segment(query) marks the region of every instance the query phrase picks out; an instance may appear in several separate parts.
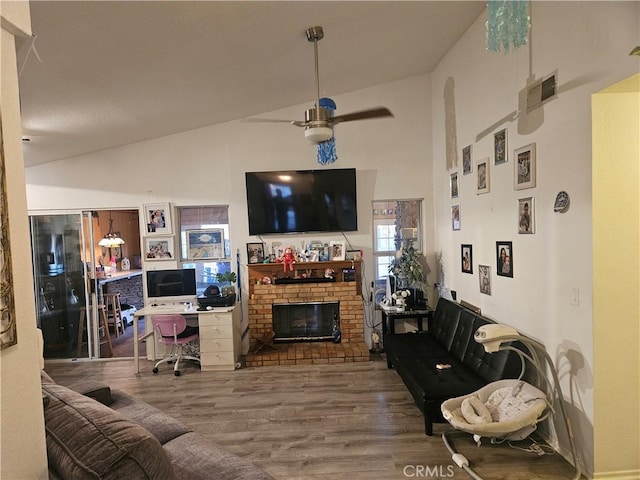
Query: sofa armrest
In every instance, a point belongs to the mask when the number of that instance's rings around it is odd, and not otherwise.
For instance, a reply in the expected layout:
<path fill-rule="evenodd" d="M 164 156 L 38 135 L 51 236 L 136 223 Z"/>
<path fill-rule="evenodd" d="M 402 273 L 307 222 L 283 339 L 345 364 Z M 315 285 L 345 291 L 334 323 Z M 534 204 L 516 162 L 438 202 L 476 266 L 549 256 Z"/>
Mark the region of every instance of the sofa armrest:
<path fill-rule="evenodd" d="M 111 390 L 109 386 L 101 382 L 92 380 L 85 380 L 78 382 L 67 385 L 71 390 L 93 399 L 104 405 L 109 406 L 113 403 L 114 400 L 111 394 Z"/>

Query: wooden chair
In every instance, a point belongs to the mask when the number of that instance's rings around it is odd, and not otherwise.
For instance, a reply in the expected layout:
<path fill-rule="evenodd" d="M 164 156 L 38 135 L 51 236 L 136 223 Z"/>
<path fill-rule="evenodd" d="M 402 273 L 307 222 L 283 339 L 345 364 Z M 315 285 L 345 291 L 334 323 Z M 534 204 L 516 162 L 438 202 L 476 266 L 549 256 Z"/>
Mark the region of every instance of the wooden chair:
<path fill-rule="evenodd" d="M 113 326 L 117 338 L 120 334 L 124 334 L 125 326 L 122 316 L 122 312 L 120 298 L 120 293 L 115 292 L 113 293 L 104 293 L 103 296 L 107 314 L 107 322 L 109 326 Z"/>
<path fill-rule="evenodd" d="M 97 305 L 98 313 L 98 324 L 100 343 L 99 341 L 99 346 L 106 344 L 109 358 L 113 356 L 113 349 L 110 336 L 105 305 Z M 77 342 L 77 357 L 82 356 L 82 346 L 84 342 L 83 338 L 85 330 L 86 318 L 86 307 L 82 306 L 80 310 L 79 324 Z"/>

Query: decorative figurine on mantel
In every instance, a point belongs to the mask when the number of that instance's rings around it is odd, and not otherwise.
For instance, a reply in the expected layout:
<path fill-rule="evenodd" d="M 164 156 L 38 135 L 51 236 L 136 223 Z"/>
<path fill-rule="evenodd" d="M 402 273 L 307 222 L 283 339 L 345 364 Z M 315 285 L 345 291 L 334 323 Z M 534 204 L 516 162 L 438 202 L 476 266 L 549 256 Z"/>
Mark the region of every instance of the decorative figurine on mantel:
<path fill-rule="evenodd" d="M 283 263 L 283 271 L 286 272 L 287 270 L 287 266 L 289 267 L 289 271 L 293 271 L 293 265 L 295 262 L 295 257 L 292 246 L 287 246 L 284 250 L 283 254 L 281 258 L 281 262 Z"/>

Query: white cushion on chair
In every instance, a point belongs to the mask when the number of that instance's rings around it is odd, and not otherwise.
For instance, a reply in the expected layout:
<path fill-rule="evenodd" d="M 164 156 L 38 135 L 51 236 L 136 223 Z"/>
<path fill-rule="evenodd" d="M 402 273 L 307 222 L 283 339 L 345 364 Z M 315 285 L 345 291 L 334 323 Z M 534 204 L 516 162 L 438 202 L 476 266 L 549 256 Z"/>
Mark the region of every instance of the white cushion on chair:
<path fill-rule="evenodd" d="M 461 407 L 461 413 L 466 421 L 471 424 L 483 424 L 493 421 L 492 416 L 489 410 L 480 400 L 477 396 L 472 396 L 463 400 Z"/>

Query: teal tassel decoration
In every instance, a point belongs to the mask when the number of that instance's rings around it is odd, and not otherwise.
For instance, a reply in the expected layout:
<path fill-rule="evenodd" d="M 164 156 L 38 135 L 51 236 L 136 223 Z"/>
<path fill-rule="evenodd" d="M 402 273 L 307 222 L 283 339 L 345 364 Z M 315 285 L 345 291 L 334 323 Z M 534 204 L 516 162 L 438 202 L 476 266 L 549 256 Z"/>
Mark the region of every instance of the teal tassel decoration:
<path fill-rule="evenodd" d="M 497 52 L 502 48 L 505 53 L 527 44 L 530 25 L 529 6 L 529 0 L 489 0 L 487 6 L 488 13 L 487 28 L 487 50 Z"/>
<path fill-rule="evenodd" d="M 325 165 L 333 163 L 338 159 L 337 155 L 334 135 L 328 141 L 318 143 L 317 160 L 320 165 Z M 330 109 L 332 113 L 332 117 L 337 105 L 332 99 L 324 97 L 319 99 L 319 106 Z"/>

